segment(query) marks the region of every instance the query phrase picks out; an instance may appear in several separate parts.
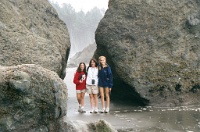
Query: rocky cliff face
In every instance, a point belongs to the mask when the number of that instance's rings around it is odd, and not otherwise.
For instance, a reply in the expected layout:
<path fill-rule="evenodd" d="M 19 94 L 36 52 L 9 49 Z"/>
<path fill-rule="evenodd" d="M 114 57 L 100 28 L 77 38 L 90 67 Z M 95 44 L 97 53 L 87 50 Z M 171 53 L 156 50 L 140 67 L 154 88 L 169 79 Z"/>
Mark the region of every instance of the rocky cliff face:
<path fill-rule="evenodd" d="M 109 8 L 100 23 L 96 31 L 97 55 L 104 55 L 108 57 L 108 63 L 112 66 L 115 78 L 115 83 L 113 91 L 119 94 L 116 96 L 126 95 L 126 98 L 130 98 L 134 101 L 132 97 L 134 97 L 135 101 L 139 101 L 145 104 L 162 105 L 173 105 L 192 104 L 197 103 L 200 95 L 200 77 L 199 79 L 200 71 L 200 0 L 184 0 L 180 1 L 168 0 L 109 0 Z"/>
<path fill-rule="evenodd" d="M 73 57 L 68 60 L 68 65 L 66 66 L 71 67 L 76 67 L 78 66 L 80 62 L 86 62 L 84 63 L 89 64 L 90 59 L 92 58 L 96 49 L 96 43 L 92 44 L 91 44 L 85 48 L 81 51 L 76 53 Z"/>
<path fill-rule="evenodd" d="M 59 130 L 63 127 L 61 127 L 64 122 L 60 121 L 61 118 L 66 115 L 67 107 L 67 91 L 66 86 L 56 73 L 52 71 L 48 70 L 36 65 L 21 65 L 9 67 L 4 67 L 0 66 L 0 131 L 18 131 L 16 132 L 24 131 L 28 131 L 32 132 L 39 131 L 45 132 L 50 131 L 54 132 Z"/>
<path fill-rule="evenodd" d="M 70 46 L 69 37 L 66 26 L 58 17 L 57 13 L 55 11 L 48 2 L 47 0 L 16 0 L 18 1 L 10 0 L 2 0 L 0 3 L 0 61 L 0 65 L 5 66 L 9 66 L 21 64 L 37 64 L 56 72 L 62 78 L 64 78 L 66 65 L 67 60 Z"/>

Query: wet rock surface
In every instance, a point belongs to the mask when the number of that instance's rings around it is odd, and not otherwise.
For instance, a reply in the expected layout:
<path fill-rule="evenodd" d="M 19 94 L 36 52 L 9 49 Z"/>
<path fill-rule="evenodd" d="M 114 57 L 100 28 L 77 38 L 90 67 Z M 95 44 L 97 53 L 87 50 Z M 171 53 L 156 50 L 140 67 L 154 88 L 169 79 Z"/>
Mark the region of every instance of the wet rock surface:
<path fill-rule="evenodd" d="M 67 130 L 67 132 L 82 132 L 80 131 L 89 132 L 117 132 L 117 130 L 111 126 L 108 122 L 104 120 L 101 120 L 94 122 L 95 121 L 91 122 L 86 122 L 79 120 L 74 121 L 70 121 L 68 120 L 65 124 L 65 126 Z"/>
<path fill-rule="evenodd" d="M 17 65 L 24 64 L 36 64 L 40 65 L 45 68 L 49 69 L 56 72 L 62 78 L 64 78 L 65 74 L 66 63 L 67 61 L 70 45 L 69 39 L 69 35 L 65 24 L 59 18 L 56 12 L 48 2 L 47 0 L 16 0 L 18 1 L 10 0 L 2 0 L 0 3 L 0 49 L 0 65 L 7 66 Z"/>
<path fill-rule="evenodd" d="M 17 65 L 19 66 L 6 67 L 0 66 L 0 131 L 28 131 L 32 132 L 39 131 L 43 132 L 52 131 L 59 131 L 63 124 L 63 121 L 60 121 L 62 117 L 66 115 L 67 109 L 67 90 L 66 86 L 56 73 L 52 71 L 43 68 L 37 65 Z"/>
<path fill-rule="evenodd" d="M 199 16 L 200 12 L 200 3 L 196 0 L 184 0 L 180 1 L 168 0 L 169 1 L 162 0 L 159 1 L 155 0 L 122 0 L 118 1 L 114 0 L 109 0 L 109 8 L 100 23 L 96 31 L 96 35 L 95 35 L 97 46 L 96 56 L 103 55 L 107 56 L 108 62 L 111 66 L 114 74 L 114 83 L 113 93 L 119 98 L 120 96 L 128 99 L 133 102 L 139 102 L 142 104 L 147 104 L 165 106 L 172 106 L 197 103 L 200 95 L 200 77 L 199 79 L 200 71 L 200 48 L 200 20 Z"/>

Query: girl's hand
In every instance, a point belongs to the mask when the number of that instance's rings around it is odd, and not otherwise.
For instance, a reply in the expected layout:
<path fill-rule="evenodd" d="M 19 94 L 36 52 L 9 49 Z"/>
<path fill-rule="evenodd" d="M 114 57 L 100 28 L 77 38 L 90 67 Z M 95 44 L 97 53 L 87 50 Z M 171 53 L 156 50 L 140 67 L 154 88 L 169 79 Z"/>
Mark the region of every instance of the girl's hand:
<path fill-rule="evenodd" d="M 83 83 L 83 80 L 80 80 L 79 83 Z"/>
<path fill-rule="evenodd" d="M 112 89 L 113 88 L 109 88 L 110 93 Z"/>

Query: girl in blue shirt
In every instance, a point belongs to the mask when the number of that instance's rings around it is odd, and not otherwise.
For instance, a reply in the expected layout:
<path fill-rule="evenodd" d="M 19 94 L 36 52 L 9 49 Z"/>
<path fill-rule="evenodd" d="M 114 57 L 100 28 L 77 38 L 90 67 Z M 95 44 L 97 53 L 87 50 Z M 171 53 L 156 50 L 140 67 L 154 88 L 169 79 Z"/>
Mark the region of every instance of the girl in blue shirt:
<path fill-rule="evenodd" d="M 99 59 L 100 64 L 98 68 L 99 68 L 98 76 L 99 80 L 98 83 L 101 99 L 102 107 L 102 111 L 100 112 L 104 113 L 103 112 L 107 113 L 109 112 L 110 102 L 110 93 L 113 85 L 113 81 L 112 72 L 110 67 L 106 62 L 106 57 L 104 56 L 100 56 Z M 106 108 L 105 106 L 104 97 L 106 97 Z"/>

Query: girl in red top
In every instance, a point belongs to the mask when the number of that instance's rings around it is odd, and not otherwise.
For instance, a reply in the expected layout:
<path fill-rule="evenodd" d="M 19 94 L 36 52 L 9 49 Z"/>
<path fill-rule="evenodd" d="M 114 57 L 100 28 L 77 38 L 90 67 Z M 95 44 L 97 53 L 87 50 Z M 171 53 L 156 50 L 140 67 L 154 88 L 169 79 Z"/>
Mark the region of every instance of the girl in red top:
<path fill-rule="evenodd" d="M 75 74 L 73 82 L 76 84 L 76 92 L 78 103 L 79 103 L 79 107 L 78 112 L 85 113 L 84 109 L 83 111 L 84 107 L 84 98 L 86 90 L 86 67 L 85 63 L 81 62 L 79 65 Z"/>

